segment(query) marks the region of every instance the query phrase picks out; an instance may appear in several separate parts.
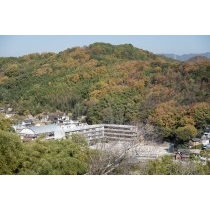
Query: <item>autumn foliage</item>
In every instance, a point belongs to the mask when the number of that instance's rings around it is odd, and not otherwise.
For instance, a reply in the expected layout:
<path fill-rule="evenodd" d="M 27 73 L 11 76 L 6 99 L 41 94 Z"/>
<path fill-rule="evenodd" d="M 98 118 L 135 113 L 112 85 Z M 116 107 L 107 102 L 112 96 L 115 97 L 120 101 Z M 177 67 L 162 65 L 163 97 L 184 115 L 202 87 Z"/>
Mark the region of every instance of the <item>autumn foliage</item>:
<path fill-rule="evenodd" d="M 159 127 L 164 138 L 181 138 L 186 139 L 185 134 L 191 137 L 204 128 L 210 121 L 210 59 L 193 60 L 182 62 L 158 56 L 145 50 L 139 49 L 129 44 L 115 46 L 110 44 L 102 43 L 95 43 L 88 46 L 71 48 L 59 53 L 46 53 L 40 54 L 36 53 L 27 55 L 17 58 L 12 57 L 8 58 L 0 58 L 0 94 L 1 106 L 12 105 L 19 115 L 29 112 L 34 116 L 42 112 L 49 112 L 58 110 L 64 112 L 71 112 L 76 117 L 86 115 L 86 120 L 89 124 L 98 123 L 134 124 L 140 122 L 149 122 Z"/>

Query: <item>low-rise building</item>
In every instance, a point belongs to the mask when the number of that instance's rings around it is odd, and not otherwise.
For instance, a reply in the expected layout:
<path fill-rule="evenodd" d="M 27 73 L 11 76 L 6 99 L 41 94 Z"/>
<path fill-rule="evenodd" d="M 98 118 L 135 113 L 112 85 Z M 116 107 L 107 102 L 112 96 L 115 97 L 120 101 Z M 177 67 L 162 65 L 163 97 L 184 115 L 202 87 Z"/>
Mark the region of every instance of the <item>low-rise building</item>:
<path fill-rule="evenodd" d="M 189 145 L 193 147 L 194 146 L 200 145 L 201 143 L 201 139 L 199 138 L 193 138 L 189 141 Z"/>
<path fill-rule="evenodd" d="M 73 124 L 50 124 L 48 125 L 40 126 L 36 126 L 24 128 L 19 132 L 22 138 L 29 138 L 33 139 L 37 138 L 40 134 L 45 134 L 45 139 L 61 139 L 71 135 L 75 133 L 81 134 L 89 141 L 102 139 L 111 141 L 122 140 L 128 140 L 126 141 L 132 140 L 137 138 L 137 127 L 133 126 L 125 125 L 116 125 L 98 124 L 94 125 L 80 124 L 81 125 Z"/>
<path fill-rule="evenodd" d="M 29 126 L 32 126 L 33 124 L 33 120 L 31 119 L 26 119 L 22 121 L 21 124 L 23 126 L 27 126 L 25 127 Z"/>
<path fill-rule="evenodd" d="M 205 135 L 206 139 L 210 139 L 210 127 L 207 127 L 204 132 L 203 135 L 204 137 Z"/>
<path fill-rule="evenodd" d="M 210 137 L 210 127 L 207 127 L 204 132 L 204 134 L 208 135 L 209 139 Z"/>
<path fill-rule="evenodd" d="M 190 156 L 191 155 L 193 155 L 199 157 L 200 155 L 200 151 L 202 150 L 198 149 L 178 149 L 176 153 L 175 151 L 175 160 L 181 160 L 185 161 L 189 160 Z"/>
<path fill-rule="evenodd" d="M 209 138 L 206 138 L 206 136 L 202 136 L 201 139 L 201 144 L 205 146 L 205 145 L 209 144 Z"/>
<path fill-rule="evenodd" d="M 190 156 L 190 150 L 186 149 L 178 149 L 176 153 L 175 154 L 175 160 L 188 160 Z"/>

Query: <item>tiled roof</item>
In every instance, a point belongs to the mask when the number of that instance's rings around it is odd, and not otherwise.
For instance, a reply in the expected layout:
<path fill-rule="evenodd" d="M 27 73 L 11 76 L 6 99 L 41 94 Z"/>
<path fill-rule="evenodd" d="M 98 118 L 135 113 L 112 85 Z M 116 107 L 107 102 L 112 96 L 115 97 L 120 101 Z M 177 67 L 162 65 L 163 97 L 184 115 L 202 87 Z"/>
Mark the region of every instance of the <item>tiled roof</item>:
<path fill-rule="evenodd" d="M 192 138 L 192 141 L 197 142 L 198 142 L 202 139 L 196 138 Z"/>
<path fill-rule="evenodd" d="M 182 154 L 185 155 L 189 155 L 190 153 L 191 152 L 187 149 L 178 149 L 178 151 L 177 152 Z"/>

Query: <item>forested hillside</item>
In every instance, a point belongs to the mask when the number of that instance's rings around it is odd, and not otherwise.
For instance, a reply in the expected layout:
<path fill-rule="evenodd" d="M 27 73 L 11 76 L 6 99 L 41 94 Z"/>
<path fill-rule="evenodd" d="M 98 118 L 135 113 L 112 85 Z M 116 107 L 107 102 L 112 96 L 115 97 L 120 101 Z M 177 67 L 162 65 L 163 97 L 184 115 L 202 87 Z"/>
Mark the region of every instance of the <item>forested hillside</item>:
<path fill-rule="evenodd" d="M 129 44 L 115 46 L 110 44 L 102 43 L 95 43 L 85 47 L 77 47 L 66 50 L 57 54 L 53 53 L 31 54 L 16 58 L 12 57 L 8 58 L 0 58 L 0 106 L 4 107 L 8 104 L 16 110 L 18 114 L 23 115 L 28 114 L 37 115 L 43 112 L 54 112 L 57 110 L 64 112 L 72 112 L 75 117 L 83 115 L 87 116 L 86 119 L 89 124 L 100 123 L 134 124 L 140 122 L 149 122 L 159 127 L 164 138 L 172 138 L 176 137 L 179 141 L 184 141 L 195 135 L 208 124 L 210 124 L 210 59 L 196 59 L 184 62 L 177 61 L 158 56 L 144 50 L 136 48 Z"/>

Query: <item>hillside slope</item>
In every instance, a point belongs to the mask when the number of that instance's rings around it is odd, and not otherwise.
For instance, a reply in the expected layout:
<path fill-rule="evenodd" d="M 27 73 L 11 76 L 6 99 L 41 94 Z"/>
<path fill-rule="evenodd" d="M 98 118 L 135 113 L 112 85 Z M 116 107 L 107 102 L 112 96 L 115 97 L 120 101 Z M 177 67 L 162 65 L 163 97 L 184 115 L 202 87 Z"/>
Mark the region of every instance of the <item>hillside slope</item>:
<path fill-rule="evenodd" d="M 57 53 L 31 54 L 16 58 L 0 58 L 0 98 L 1 102 L 0 106 L 5 106 L 9 104 L 21 115 L 30 113 L 36 115 L 45 112 L 53 112 L 57 110 L 64 112 L 72 112 L 75 117 L 86 115 L 87 122 L 91 124 L 96 123 L 117 123 L 121 124 L 136 123 L 143 121 L 148 121 L 160 127 L 164 136 L 167 137 L 177 134 L 179 128 L 185 128 L 189 130 L 202 128 L 210 122 L 210 60 L 195 60 L 183 62 L 173 60 L 161 57 L 128 44 L 122 45 L 114 45 L 103 43 L 95 43 L 85 47 L 76 47 Z"/>

